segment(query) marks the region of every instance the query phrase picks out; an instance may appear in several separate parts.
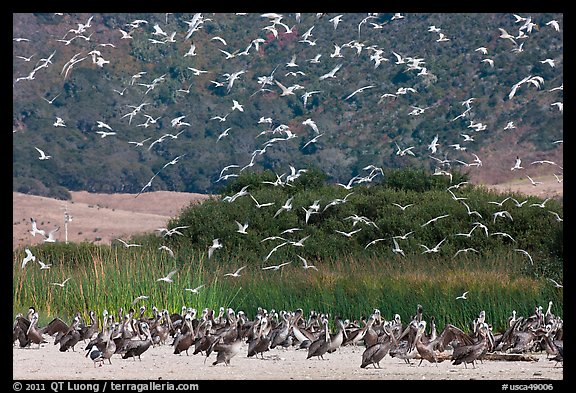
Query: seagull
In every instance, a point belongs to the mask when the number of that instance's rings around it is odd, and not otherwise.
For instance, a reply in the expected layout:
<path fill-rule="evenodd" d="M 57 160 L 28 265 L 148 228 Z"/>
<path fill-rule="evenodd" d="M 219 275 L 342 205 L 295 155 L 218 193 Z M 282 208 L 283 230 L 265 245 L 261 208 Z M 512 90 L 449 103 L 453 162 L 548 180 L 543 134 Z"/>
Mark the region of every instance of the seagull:
<path fill-rule="evenodd" d="M 509 121 L 504 128 L 504 130 L 507 130 L 516 128 L 516 126 L 515 126 L 513 121 Z"/>
<path fill-rule="evenodd" d="M 334 27 L 334 30 L 336 30 L 338 25 L 341 21 L 343 16 L 343 14 L 341 14 L 329 19 L 329 22 L 333 22 L 332 23 Z"/>
<path fill-rule="evenodd" d="M 289 241 L 284 241 L 286 242 L 281 243 L 273 248 L 267 255 L 264 259 L 264 261 L 267 261 L 273 253 L 277 251 L 280 247 L 284 246 L 289 243 L 287 242 Z M 282 239 L 284 238 L 278 237 L 278 239 Z M 266 239 L 265 239 L 261 241 L 268 240 Z M 275 236 L 274 238 L 276 238 Z"/>
<path fill-rule="evenodd" d="M 285 201 L 284 205 L 280 207 L 277 211 L 274 216 L 274 218 L 278 216 L 282 211 L 290 211 L 292 208 L 292 203 L 293 197 L 290 197 L 289 199 Z"/>
<path fill-rule="evenodd" d="M 403 211 L 407 209 L 409 207 L 415 205 L 412 203 L 408 204 L 403 206 L 397 203 L 392 203 L 392 205 L 397 206 L 399 208 Z"/>
<path fill-rule="evenodd" d="M 313 265 L 309 265 L 306 259 L 298 255 L 296 255 L 303 263 L 304 264 L 303 267 L 305 269 L 309 269 L 311 268 L 317 271 L 319 270 Z"/>
<path fill-rule="evenodd" d="M 360 231 L 361 231 L 362 228 L 359 228 L 359 229 L 351 231 L 352 232 L 346 232 L 338 230 L 335 230 L 335 232 L 343 235 L 350 238 L 354 234 Z"/>
<path fill-rule="evenodd" d="M 244 269 L 247 265 L 244 265 L 238 269 L 233 273 L 228 273 L 224 274 L 224 276 L 228 276 L 239 277 L 240 276 L 239 272 Z"/>
<path fill-rule="evenodd" d="M 312 235 L 308 235 L 302 238 L 298 241 L 294 242 L 290 242 L 290 244 L 298 247 L 302 247 L 305 245 L 302 243 Z"/>
<path fill-rule="evenodd" d="M 104 138 L 108 136 L 116 135 L 116 132 L 97 131 L 96 132 L 96 133 L 101 135 L 101 138 Z"/>
<path fill-rule="evenodd" d="M 32 218 L 30 218 L 30 219 L 32 226 L 32 230 L 28 232 L 30 232 L 35 238 L 36 234 L 41 234 L 39 235 L 45 236 L 45 231 L 43 230 L 38 229 L 36 220 Z"/>
<path fill-rule="evenodd" d="M 340 63 L 329 72 L 319 77 L 319 80 L 323 80 L 329 78 L 336 78 L 335 74 L 341 68 L 343 64 L 341 63 Z"/>
<path fill-rule="evenodd" d="M 367 89 L 369 89 L 375 87 L 374 85 L 370 85 L 359 88 L 347 96 L 344 100 L 348 100 L 349 99 L 358 93 L 363 91 Z"/>
<path fill-rule="evenodd" d="M 56 228 L 49 232 L 47 236 L 45 237 L 44 242 L 56 242 L 54 235 L 60 228 L 58 225 Z"/>
<path fill-rule="evenodd" d="M 552 26 L 556 31 L 560 31 L 560 27 L 559 24 L 557 20 L 552 20 L 546 23 L 545 24 L 545 25 L 550 26 Z"/>
<path fill-rule="evenodd" d="M 119 238 L 115 239 L 117 240 L 123 244 L 125 248 L 135 247 L 139 247 L 143 245 L 140 244 L 134 244 L 136 243 L 130 244 L 123 240 Z"/>
<path fill-rule="evenodd" d="M 494 232 L 489 235 L 493 236 L 496 235 L 509 238 L 510 239 L 514 242 L 516 242 L 516 240 L 510 235 L 504 232 Z"/>
<path fill-rule="evenodd" d="M 200 289 L 204 287 L 207 284 L 203 284 L 194 288 L 184 288 L 185 291 L 188 291 L 195 294 L 198 294 Z"/>
<path fill-rule="evenodd" d="M 133 300 L 132 305 L 134 305 L 141 300 L 146 300 L 150 297 L 145 295 L 141 295 L 137 297 Z"/>
<path fill-rule="evenodd" d="M 553 283 L 556 288 L 563 288 L 563 285 L 558 283 L 558 282 L 553 279 L 549 278 L 546 278 Z"/>
<path fill-rule="evenodd" d="M 309 118 L 305 120 L 301 123 L 301 124 L 310 126 L 318 135 L 319 131 L 319 130 L 315 121 L 310 118 Z"/>
<path fill-rule="evenodd" d="M 171 271 L 164 277 L 162 277 L 156 280 L 157 281 L 164 281 L 170 283 L 174 282 L 173 281 L 172 276 L 177 272 L 177 268 L 176 270 Z"/>
<path fill-rule="evenodd" d="M 470 248 L 461 249 L 456 252 L 453 257 L 454 259 L 459 253 L 464 252 L 468 252 L 472 251 L 477 253 L 479 252 L 475 249 L 470 247 Z"/>
<path fill-rule="evenodd" d="M 21 267 L 23 269 L 28 262 L 31 261 L 35 261 L 36 259 L 36 258 L 28 248 L 25 249 L 26 255 L 27 256 L 23 259 Z"/>
<path fill-rule="evenodd" d="M 426 245 L 422 244 L 419 245 L 423 247 L 426 249 L 421 253 L 425 254 L 423 253 L 439 252 L 439 248 L 441 245 L 447 238 L 442 239 L 437 245 L 430 249 Z"/>
<path fill-rule="evenodd" d="M 564 220 L 559 216 L 560 215 L 556 212 L 548 210 L 550 211 L 548 212 L 555 216 L 556 221 L 561 222 Z"/>
<path fill-rule="evenodd" d="M 39 153 L 40 155 L 39 160 L 47 160 L 53 157 L 50 155 L 46 155 L 44 151 L 36 147 L 35 148 Z"/>
<path fill-rule="evenodd" d="M 405 255 L 404 251 L 400 248 L 398 243 L 395 237 L 392 238 L 394 245 L 394 246 L 392 250 L 393 252 L 401 254 L 404 256 L 406 256 Z"/>
<path fill-rule="evenodd" d="M 555 63 L 553 59 L 549 58 L 546 58 L 548 59 L 542 60 L 539 62 L 543 64 L 548 64 L 549 66 L 553 68 L 555 67 Z"/>
<path fill-rule="evenodd" d="M 264 203 L 260 203 L 256 200 L 252 194 L 249 194 L 250 196 L 254 201 L 257 208 L 263 208 L 261 207 L 271 206 L 275 204 L 275 202 Z"/>
<path fill-rule="evenodd" d="M 286 262 L 278 265 L 274 265 L 261 268 L 263 269 L 261 270 L 268 270 L 272 269 L 274 270 L 278 270 L 282 267 L 286 265 L 291 264 L 291 260 L 290 262 Z"/>
<path fill-rule="evenodd" d="M 303 149 L 307 147 L 309 145 L 313 143 L 316 143 L 320 137 L 324 135 L 324 133 L 323 133 L 316 135 L 316 136 L 304 144 L 301 149 Z"/>
<path fill-rule="evenodd" d="M 217 239 L 213 239 L 213 242 L 211 246 L 209 247 L 208 252 L 208 258 L 211 258 L 213 253 L 216 249 L 218 249 L 222 248 L 222 244 L 220 242 L 219 238 L 215 238 Z"/>
<path fill-rule="evenodd" d="M 159 250 L 163 250 L 167 252 L 172 257 L 176 256 L 175 255 L 173 251 L 167 246 L 166 245 L 162 245 L 157 249 Z"/>
<path fill-rule="evenodd" d="M 366 245 L 365 248 L 366 249 L 370 246 L 376 244 L 376 243 L 387 239 L 383 238 L 378 238 L 374 240 L 373 240 Z"/>
<path fill-rule="evenodd" d="M 247 234 L 246 230 L 248 226 L 248 223 L 242 224 L 237 221 L 235 221 L 238 227 L 238 230 L 236 232 L 243 234 Z"/>
<path fill-rule="evenodd" d="M 475 51 L 481 52 L 482 54 L 486 55 L 488 51 L 489 50 L 485 47 L 478 47 L 480 48 L 476 48 Z"/>
<path fill-rule="evenodd" d="M 63 288 L 66 283 L 72 278 L 70 277 L 66 279 L 61 283 L 58 283 L 54 282 L 50 284 L 55 285 Z"/>
<path fill-rule="evenodd" d="M 542 182 L 538 182 L 533 180 L 529 175 L 526 175 L 526 176 L 530 181 L 533 186 L 538 186 L 536 185 L 542 184 Z"/>
<path fill-rule="evenodd" d="M 435 154 L 439 145 L 438 142 L 438 134 L 436 134 L 432 141 L 427 147 L 427 149 L 431 150 L 432 154 Z"/>
<path fill-rule="evenodd" d="M 523 169 L 523 167 L 521 167 L 521 160 L 518 155 L 515 162 L 515 164 L 512 168 L 511 166 L 511 170 Z"/>
<path fill-rule="evenodd" d="M 137 141 L 130 141 L 127 143 L 132 144 L 133 144 L 137 146 L 141 147 L 145 144 L 143 143 L 151 139 L 151 137 L 150 137 L 148 138 L 147 138 L 139 142 Z"/>
<path fill-rule="evenodd" d="M 55 100 L 55 99 L 61 95 L 61 93 L 58 94 L 51 99 L 49 100 L 44 97 L 42 97 L 44 100 L 50 104 L 52 104 Z"/>
<path fill-rule="evenodd" d="M 442 218 L 448 217 L 450 215 L 448 214 L 444 214 L 446 215 L 441 215 L 432 219 L 421 225 L 421 227 L 424 227 L 431 223 L 436 221 Z"/>
<path fill-rule="evenodd" d="M 529 253 L 526 251 L 522 249 L 514 249 L 514 251 L 520 252 L 527 256 L 529 259 L 531 263 L 532 264 L 533 264 L 533 260 Z"/>
<path fill-rule="evenodd" d="M 500 211 L 493 213 L 493 223 L 495 223 L 497 217 L 506 217 L 513 221 L 511 214 L 507 211 L 503 210 L 505 211 Z"/>
<path fill-rule="evenodd" d="M 467 299 L 466 295 L 470 292 L 469 291 L 465 291 L 463 294 L 455 298 L 457 299 L 455 300 L 462 299 L 466 300 Z"/>
<path fill-rule="evenodd" d="M 39 263 L 41 271 L 42 270 L 46 270 L 51 268 L 49 267 L 53 264 L 46 264 L 43 262 L 39 260 L 36 261 Z"/>
<path fill-rule="evenodd" d="M 548 198 L 543 201 L 543 202 L 539 204 L 535 203 L 531 204 L 530 206 L 540 207 L 541 208 L 545 208 L 545 204 L 551 199 L 549 198 Z"/>
<path fill-rule="evenodd" d="M 243 106 L 236 100 L 233 100 L 233 102 L 232 111 L 237 110 L 239 110 L 241 112 L 245 111 L 244 110 Z"/>
<path fill-rule="evenodd" d="M 393 236 L 393 238 L 405 240 L 407 239 L 409 235 L 410 235 L 415 232 L 414 231 L 411 231 L 407 232 L 407 233 L 403 235 Z"/>

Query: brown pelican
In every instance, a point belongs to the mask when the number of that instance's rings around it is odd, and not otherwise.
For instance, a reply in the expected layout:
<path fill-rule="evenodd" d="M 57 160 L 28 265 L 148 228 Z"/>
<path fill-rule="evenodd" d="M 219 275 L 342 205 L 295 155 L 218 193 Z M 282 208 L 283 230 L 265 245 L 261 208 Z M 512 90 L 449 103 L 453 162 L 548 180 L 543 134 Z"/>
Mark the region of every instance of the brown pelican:
<path fill-rule="evenodd" d="M 152 346 L 152 339 L 149 326 L 146 322 L 140 324 L 140 328 L 141 328 L 146 337 L 144 340 L 135 339 L 125 340 L 122 345 L 118 352 L 124 355 L 121 357 L 124 359 L 131 357 L 135 360 L 136 355 L 141 361 L 141 355 Z"/>
<path fill-rule="evenodd" d="M 257 330 L 255 336 L 248 341 L 248 352 L 247 356 L 251 357 L 260 353 L 264 359 L 263 352 L 268 351 L 270 346 L 270 337 L 264 334 L 268 324 L 268 318 L 262 316 L 258 324 L 254 325 L 254 329 Z"/>
<path fill-rule="evenodd" d="M 389 351 L 391 347 L 394 342 L 393 338 L 393 332 L 389 331 L 389 326 L 385 323 L 382 329 L 383 335 L 378 338 L 377 342 L 372 345 L 366 347 L 362 355 L 362 362 L 360 366 L 362 368 L 366 368 L 368 365 L 373 364 L 375 369 L 376 367 L 381 368 L 379 363 L 385 356 Z"/>
<path fill-rule="evenodd" d="M 28 329 L 27 328 L 26 335 L 30 346 L 32 343 L 37 344 L 39 349 L 42 343 L 47 343 L 43 337 L 42 334 L 36 327 L 38 319 L 38 313 L 34 312 L 30 321 Z"/>
<path fill-rule="evenodd" d="M 219 340 L 214 347 L 214 351 L 217 352 L 217 356 L 216 360 L 211 365 L 216 365 L 220 363 L 225 363 L 225 365 L 230 365 L 230 360 L 239 353 L 242 343 L 240 336 L 239 335 L 237 339 L 229 343 L 224 343 Z"/>
<path fill-rule="evenodd" d="M 175 337 L 172 345 L 174 346 L 174 354 L 181 354 L 182 351 L 185 351 L 188 356 L 188 349 L 193 345 L 196 338 L 194 332 L 192 324 L 192 319 L 191 315 L 186 315 L 184 323 L 184 328 L 180 329 L 180 333 Z"/>
<path fill-rule="evenodd" d="M 68 330 L 65 334 L 57 334 L 55 339 L 54 344 L 60 344 L 59 351 L 64 352 L 71 348 L 75 352 L 75 345 L 80 341 L 81 337 L 79 326 L 80 322 L 80 315 L 81 314 L 77 313 L 72 322 Z"/>
<path fill-rule="evenodd" d="M 92 309 L 89 312 L 90 321 L 91 321 L 89 325 L 82 324 L 79 328 L 80 329 L 81 339 L 84 340 L 91 340 L 94 334 L 96 334 L 99 328 L 98 323 L 95 317 L 95 313 Z"/>
<path fill-rule="evenodd" d="M 355 346 L 362 340 L 363 340 L 367 330 L 371 328 L 374 323 L 376 318 L 374 314 L 372 314 L 365 323 L 365 324 L 362 328 L 358 328 L 354 330 L 349 331 L 347 334 L 347 339 L 343 341 L 343 345 L 347 345 L 351 344 Z"/>
<path fill-rule="evenodd" d="M 274 349 L 277 345 L 281 345 L 286 341 L 290 334 L 291 328 L 291 322 L 289 316 L 287 312 L 281 312 L 282 321 L 275 327 L 271 330 L 270 337 L 270 349 Z"/>
<path fill-rule="evenodd" d="M 465 368 L 467 368 L 466 363 L 472 363 L 475 369 L 475 361 L 480 358 L 486 353 L 489 343 L 489 328 L 487 323 L 483 322 L 478 329 L 481 339 L 476 343 L 469 345 L 460 345 L 455 347 L 452 354 L 452 364 L 457 365 L 463 363 L 465 364 Z"/>
<path fill-rule="evenodd" d="M 336 330 L 335 334 L 330 334 L 330 342 L 329 347 L 327 353 L 331 353 L 339 349 L 347 335 L 342 318 L 338 316 L 335 320 Z"/>
<path fill-rule="evenodd" d="M 328 319 L 323 319 L 322 322 L 324 329 L 323 333 L 314 341 L 310 345 L 308 349 L 307 359 L 312 358 L 310 357 L 316 356 L 324 361 L 323 355 L 327 352 L 330 347 L 331 343 L 331 339 L 329 330 L 328 325 Z"/>

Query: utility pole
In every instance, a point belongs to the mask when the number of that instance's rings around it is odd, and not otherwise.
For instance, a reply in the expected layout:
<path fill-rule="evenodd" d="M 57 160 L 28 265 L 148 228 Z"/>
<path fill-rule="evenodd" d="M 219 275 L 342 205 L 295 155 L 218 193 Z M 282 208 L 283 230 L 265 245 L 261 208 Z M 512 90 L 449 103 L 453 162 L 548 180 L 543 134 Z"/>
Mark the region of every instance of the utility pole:
<path fill-rule="evenodd" d="M 67 203 L 65 203 L 64 210 L 64 217 L 65 237 L 65 243 L 68 244 L 68 223 L 72 221 L 72 217 L 69 213 L 67 209 Z"/>

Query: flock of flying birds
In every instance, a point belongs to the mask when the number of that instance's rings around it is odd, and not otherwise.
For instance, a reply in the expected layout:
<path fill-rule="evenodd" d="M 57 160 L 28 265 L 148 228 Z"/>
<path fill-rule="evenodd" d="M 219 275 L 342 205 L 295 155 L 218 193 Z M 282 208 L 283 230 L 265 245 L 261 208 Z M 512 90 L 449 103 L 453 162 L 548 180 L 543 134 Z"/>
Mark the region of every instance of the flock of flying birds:
<path fill-rule="evenodd" d="M 326 23 L 332 25 L 335 35 L 352 15 L 315 14 L 312 25 L 302 14 L 285 15 L 274 13 L 260 14 L 263 25 L 260 37 L 246 37 L 247 45 L 243 50 L 229 48 L 226 38 L 216 34 L 210 38 L 211 47 L 199 46 L 194 39 L 196 35 L 205 35 L 215 17 L 196 12 L 190 20 L 178 20 L 188 26 L 185 31 L 170 31 L 168 22 L 175 14 L 166 13 L 159 21 L 136 19 L 117 28 L 111 42 L 97 42 L 99 17 L 95 14 L 73 26 L 63 25 L 62 37 L 54 40 L 57 46 L 47 57 L 38 59 L 32 69 L 14 79 L 14 90 L 22 83 L 32 83 L 51 67 L 56 67 L 64 47 L 77 47 L 78 51 L 63 64 L 60 72 L 63 84 L 72 77 L 74 68 L 87 67 L 104 70 L 116 61 L 114 53 L 138 35 L 146 37 L 150 45 L 163 46 L 184 43 L 189 49 L 180 56 L 190 61 L 186 86 L 178 90 L 177 94 L 188 95 L 197 78 L 210 74 L 209 87 L 227 92 L 219 98 L 222 103 L 222 114 L 210 117 L 210 122 L 225 123 L 229 116 L 243 116 L 248 111 L 247 104 L 234 95 L 237 84 L 248 84 L 251 71 L 247 66 L 234 66 L 244 58 L 257 56 L 262 47 L 285 36 L 299 34 L 298 41 L 303 50 L 315 47 L 318 40 L 314 35 L 315 25 Z M 365 15 L 357 26 L 358 37 L 342 43 L 334 36 L 333 53 L 319 53 L 311 59 L 303 59 L 296 53 L 287 54 L 286 63 L 271 65 L 269 74 L 259 76 L 251 100 L 258 100 L 258 96 L 276 94 L 279 100 L 300 99 L 307 118 L 295 125 L 293 120 L 276 119 L 265 113 L 254 126 L 266 128 L 255 137 L 272 136 L 249 154 L 249 162 L 227 165 L 213 183 L 236 177 L 243 171 L 255 166 L 265 153 L 298 138 L 304 138 L 307 128 L 312 133 L 301 149 L 320 143 L 330 135 L 314 119 L 314 111 L 309 110 L 310 99 L 315 96 L 322 97 L 333 83 L 341 83 L 341 70 L 360 60 L 372 61 L 374 73 L 381 67 L 399 67 L 406 73 L 414 73 L 422 80 L 435 77 L 433 68 L 426 59 L 399 53 L 393 48 L 382 48 L 367 38 L 370 29 L 380 31 L 394 23 L 409 23 L 411 15 L 398 13 L 384 19 L 383 14 Z M 127 124 L 112 124 L 104 117 L 95 121 L 94 132 L 102 138 L 116 138 L 135 147 L 154 152 L 160 144 L 177 143 L 179 135 L 191 131 L 196 125 L 189 122 L 186 114 L 153 113 L 155 89 L 167 81 L 166 73 L 153 76 L 146 70 L 124 78 L 124 86 L 109 92 L 126 100 L 127 111 L 118 117 Z M 435 173 L 449 175 L 450 166 L 461 165 L 467 168 L 482 167 L 482 159 L 473 151 L 475 136 L 487 131 L 487 124 L 474 118 L 474 102 L 479 97 L 470 97 L 460 103 L 465 109 L 450 121 L 463 120 L 462 142 L 444 146 L 440 133 L 430 141 L 420 156 L 430 158 L 436 167 Z M 562 34 L 559 21 L 552 19 L 540 26 L 529 16 L 511 14 L 511 18 L 518 30 L 512 34 L 503 28 L 498 29 L 497 41 L 508 43 L 511 52 L 519 54 L 524 52 L 532 34 Z M 220 51 L 223 56 L 222 64 L 231 63 L 230 71 L 217 76 L 211 68 L 201 69 L 195 62 L 202 63 L 202 53 L 209 50 Z M 29 66 L 37 53 L 23 55 L 30 38 L 14 36 L 15 70 Z M 546 82 L 540 75 L 528 75 L 509 88 L 508 99 L 512 101 L 519 91 L 532 88 L 541 90 Z M 191 155 L 183 153 L 168 161 L 144 184 L 136 195 L 154 189 L 153 184 L 161 172 L 185 159 L 192 159 Z M 402 86 L 393 92 L 381 92 L 380 101 L 398 101 L 401 96 L 414 97 L 423 93 L 412 86 Z M 545 89 L 550 101 L 549 105 L 562 115 L 563 103 L 555 97 L 564 90 L 562 84 Z M 431 43 L 438 45 L 457 39 L 438 26 L 430 25 L 427 32 L 439 35 Z M 342 100 L 347 101 L 378 90 L 376 83 L 369 83 L 347 94 Z M 401 140 L 394 140 L 397 156 L 416 156 L 417 145 L 405 146 Z M 473 53 L 485 57 L 480 62 L 495 67 L 488 44 L 475 49 Z M 412 104 L 407 116 L 419 116 L 434 109 L 435 104 L 426 106 Z M 120 127 L 142 131 L 142 139 L 124 141 Z M 59 159 L 52 156 L 50 146 L 35 146 L 39 160 Z M 335 63 L 329 72 L 314 75 L 312 66 L 321 62 Z M 235 131 L 233 126 L 220 130 L 214 144 L 221 144 Z M 325 89 L 309 89 L 300 78 L 316 78 Z M 519 128 L 521 119 L 512 119 L 494 133 Z M 55 108 L 53 128 L 70 127 Z M 170 131 L 156 136 L 162 119 L 170 116 Z M 450 151 L 471 154 L 474 159 L 446 159 Z M 50 105 L 63 96 L 61 87 L 57 93 L 41 97 Z M 561 166 L 549 160 L 539 160 L 538 163 L 555 165 L 554 174 L 561 183 Z M 552 68 L 559 67 L 557 58 L 546 58 L 538 61 Z M 242 18 L 247 14 L 238 13 L 229 17 Z M 521 169 L 518 159 L 512 170 Z M 561 145 L 562 139 L 550 142 Z M 63 14 L 55 14 L 54 18 L 63 18 Z M 146 133 L 150 127 L 155 134 Z M 526 177 L 536 186 L 538 182 Z"/>

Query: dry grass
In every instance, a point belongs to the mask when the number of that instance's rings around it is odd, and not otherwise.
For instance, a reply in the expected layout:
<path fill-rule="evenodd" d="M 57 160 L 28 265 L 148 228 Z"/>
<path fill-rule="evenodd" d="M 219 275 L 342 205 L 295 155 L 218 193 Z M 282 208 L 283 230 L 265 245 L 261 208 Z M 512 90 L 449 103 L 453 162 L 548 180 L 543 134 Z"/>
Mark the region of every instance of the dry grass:
<path fill-rule="evenodd" d="M 145 193 L 135 198 L 133 194 L 92 194 L 83 192 L 71 192 L 72 200 L 67 202 L 49 198 L 29 195 L 13 192 L 13 250 L 19 246 L 41 243 L 43 239 L 38 235 L 34 237 L 29 233 L 31 228 L 30 217 L 35 218 L 39 227 L 48 231 L 60 225 L 57 235 L 57 241 L 65 241 L 64 224 L 64 209 L 67 208 L 72 217 L 72 221 L 68 224 L 68 240 L 72 242 L 86 241 L 101 244 L 109 244 L 114 238 L 130 236 L 137 233 L 152 232 L 158 228 L 166 226 L 169 219 L 178 216 L 181 210 L 191 204 L 205 199 L 209 196 L 199 194 L 161 191 Z"/>

